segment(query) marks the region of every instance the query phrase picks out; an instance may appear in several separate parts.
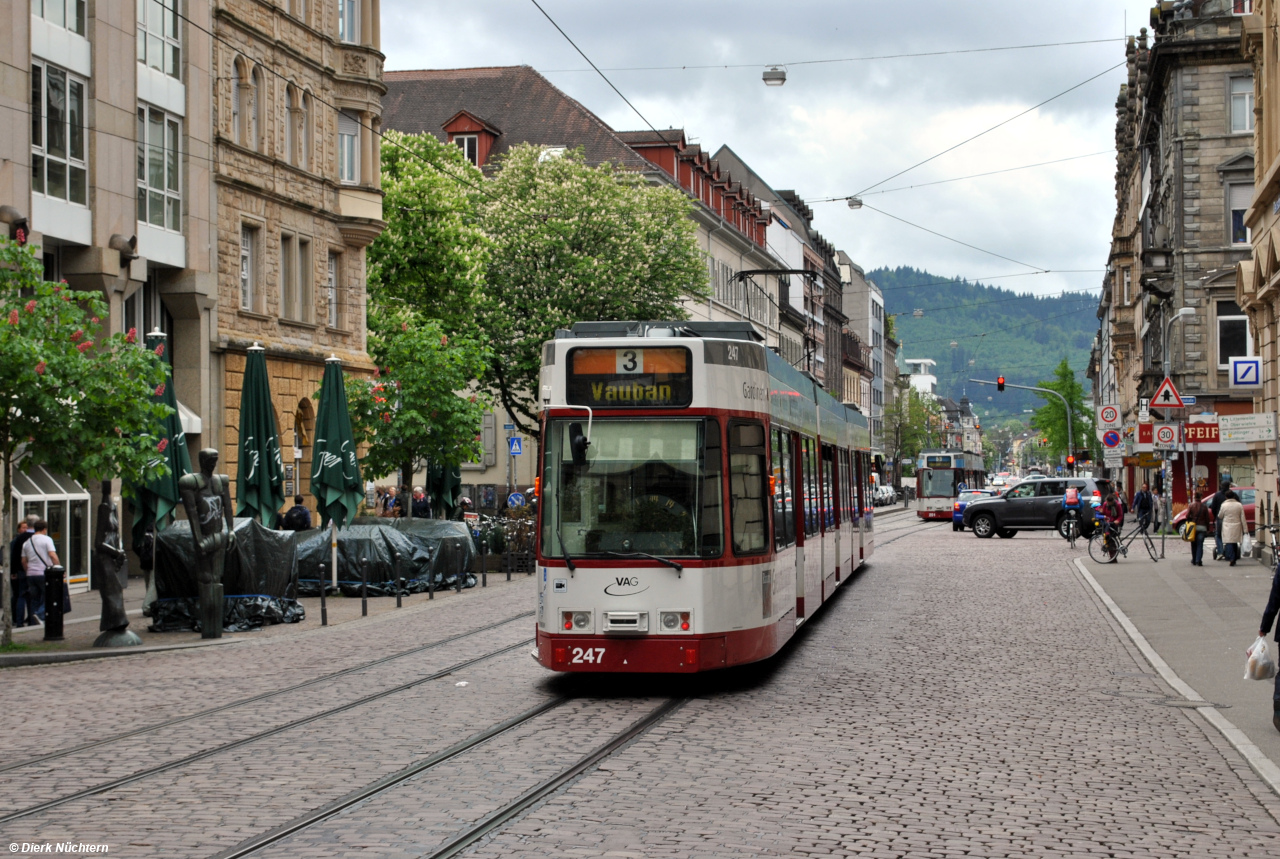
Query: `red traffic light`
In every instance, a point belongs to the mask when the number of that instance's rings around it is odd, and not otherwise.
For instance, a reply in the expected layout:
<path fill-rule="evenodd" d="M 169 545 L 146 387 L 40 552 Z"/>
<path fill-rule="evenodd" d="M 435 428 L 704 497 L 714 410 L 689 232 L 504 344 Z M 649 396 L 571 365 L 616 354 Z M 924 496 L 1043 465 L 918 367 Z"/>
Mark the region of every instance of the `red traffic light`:
<path fill-rule="evenodd" d="M 997 385 L 998 391 L 1004 392 L 1005 388 L 1005 377 L 1001 375 L 997 379 Z"/>
<path fill-rule="evenodd" d="M 1066 460 L 1068 465 L 1075 465 L 1075 457 L 1072 455 L 1068 455 Z"/>

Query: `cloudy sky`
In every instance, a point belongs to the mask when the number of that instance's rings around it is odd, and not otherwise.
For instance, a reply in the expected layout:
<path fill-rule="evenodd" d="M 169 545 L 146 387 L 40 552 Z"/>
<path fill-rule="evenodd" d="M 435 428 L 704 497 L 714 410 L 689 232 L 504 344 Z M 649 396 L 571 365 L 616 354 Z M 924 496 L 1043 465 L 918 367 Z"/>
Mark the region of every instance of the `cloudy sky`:
<path fill-rule="evenodd" d="M 889 176 L 1124 62 L 1123 36 L 1145 26 L 1152 0 L 1076 0 L 1072 2 L 993 0 L 844 0 L 840 2 L 657 0 L 641 3 L 594 0 L 539 0 L 545 9 L 655 127 L 683 127 L 689 139 L 713 150 L 727 143 L 777 189 L 795 188 L 807 200 L 899 188 L 1059 159 L 1075 160 L 997 175 L 863 196 L 868 206 L 1050 273 L 992 282 L 1042 294 L 1099 287 L 1114 209 L 1114 101 L 1125 74 L 1122 66 L 979 139 L 886 183 Z M 646 125 L 587 65 L 530 0 L 382 0 L 382 40 L 389 70 L 529 64 L 618 130 L 642 128 Z M 1032 269 L 922 232 L 868 208 L 852 212 L 844 202 L 814 203 L 816 229 L 866 267 L 909 265 L 939 274 L 983 278 L 1028 272 Z M 1096 40 L 1101 43 L 922 57 L 818 63 L 814 61 Z M 760 72 L 771 63 L 787 64 L 788 82 L 781 88 L 763 86 Z"/>

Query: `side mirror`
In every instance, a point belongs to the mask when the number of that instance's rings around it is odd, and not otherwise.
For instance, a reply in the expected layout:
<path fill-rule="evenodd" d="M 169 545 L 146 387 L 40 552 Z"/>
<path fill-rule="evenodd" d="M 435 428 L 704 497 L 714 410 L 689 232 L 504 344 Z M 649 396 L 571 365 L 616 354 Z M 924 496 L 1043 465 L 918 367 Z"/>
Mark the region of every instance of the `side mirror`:
<path fill-rule="evenodd" d="M 590 443 L 583 433 L 582 425 L 577 422 L 569 424 L 569 440 L 572 457 L 572 462 L 575 467 L 587 466 L 586 453 Z"/>

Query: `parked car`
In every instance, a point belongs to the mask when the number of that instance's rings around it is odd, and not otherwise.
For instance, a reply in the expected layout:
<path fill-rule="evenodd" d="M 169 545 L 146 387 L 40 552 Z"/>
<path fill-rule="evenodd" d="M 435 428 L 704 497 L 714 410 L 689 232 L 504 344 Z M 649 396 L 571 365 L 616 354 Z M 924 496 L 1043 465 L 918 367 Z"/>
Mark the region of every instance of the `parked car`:
<path fill-rule="evenodd" d="M 979 489 L 977 490 L 967 490 L 961 493 L 957 500 L 953 505 L 952 521 L 953 525 L 953 531 L 964 531 L 963 513 L 969 502 L 979 498 L 993 497 L 999 493 L 993 489 Z"/>
<path fill-rule="evenodd" d="M 876 487 L 873 497 L 873 502 L 875 506 L 885 506 L 894 504 L 899 499 L 893 486 L 885 484 L 881 484 Z"/>
<path fill-rule="evenodd" d="M 1008 539 L 1021 530 L 1057 530 L 1065 536 L 1067 514 L 1061 503 L 1068 486 L 1075 486 L 1079 491 L 1083 502 L 1091 508 L 1099 505 L 1103 496 L 1111 487 L 1110 481 L 1087 478 L 1047 478 L 1041 475 L 1041 479 L 1029 479 L 1018 484 L 998 496 L 970 501 L 963 512 L 962 526 L 973 530 L 976 537 L 987 538 L 996 535 Z M 1094 517 L 1087 513 L 1081 517 L 1081 535 L 1087 538 L 1093 531 Z"/>
<path fill-rule="evenodd" d="M 1255 512 L 1256 491 L 1255 487 L 1236 487 L 1231 487 L 1239 497 L 1244 509 L 1244 513 L 1248 530 L 1252 534 L 1256 529 Z M 1175 529 L 1179 529 L 1186 518 L 1186 509 L 1175 515 L 1173 522 Z M 1203 496 L 1202 500 L 1207 504 L 1215 493 L 1211 492 Z"/>

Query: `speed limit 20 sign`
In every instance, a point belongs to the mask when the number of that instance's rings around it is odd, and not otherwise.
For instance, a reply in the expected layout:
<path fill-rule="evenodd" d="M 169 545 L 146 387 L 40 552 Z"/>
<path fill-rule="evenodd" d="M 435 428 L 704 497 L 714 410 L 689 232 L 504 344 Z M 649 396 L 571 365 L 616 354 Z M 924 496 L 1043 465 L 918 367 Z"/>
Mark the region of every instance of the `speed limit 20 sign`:
<path fill-rule="evenodd" d="M 1118 406 L 1113 404 L 1105 404 L 1099 407 L 1097 415 L 1098 419 L 1097 427 L 1099 436 L 1109 430 L 1117 430 L 1121 428 L 1121 414 Z"/>

